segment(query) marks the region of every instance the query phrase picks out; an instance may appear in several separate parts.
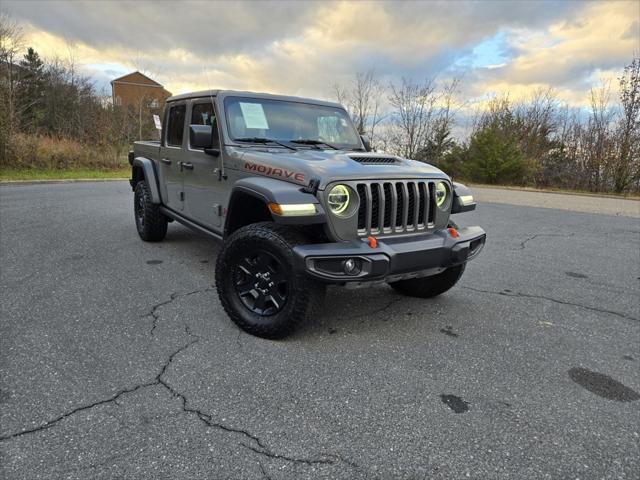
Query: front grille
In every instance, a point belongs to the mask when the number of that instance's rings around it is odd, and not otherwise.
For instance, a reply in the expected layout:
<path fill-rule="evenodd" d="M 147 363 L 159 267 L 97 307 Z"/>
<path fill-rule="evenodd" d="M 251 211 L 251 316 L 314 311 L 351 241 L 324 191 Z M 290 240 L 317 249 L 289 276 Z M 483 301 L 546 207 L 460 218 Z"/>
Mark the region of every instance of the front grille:
<path fill-rule="evenodd" d="M 362 164 L 396 164 L 396 158 L 392 157 L 387 157 L 365 156 L 350 156 L 351 159 Z"/>
<path fill-rule="evenodd" d="M 435 205 L 434 204 L 435 185 L 434 181 L 418 180 L 403 180 L 390 182 L 377 182 L 357 183 L 356 189 L 360 198 L 360 203 L 358 213 L 358 235 L 362 236 L 423 231 L 433 226 Z"/>

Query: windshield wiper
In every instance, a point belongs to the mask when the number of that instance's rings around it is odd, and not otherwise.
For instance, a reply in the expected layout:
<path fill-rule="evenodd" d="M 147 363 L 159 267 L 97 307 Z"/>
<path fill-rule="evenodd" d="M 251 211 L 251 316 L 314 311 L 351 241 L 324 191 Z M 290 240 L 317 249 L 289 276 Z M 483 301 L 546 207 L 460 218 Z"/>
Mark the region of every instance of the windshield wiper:
<path fill-rule="evenodd" d="M 307 145 L 312 145 L 316 146 L 323 145 L 330 147 L 330 148 L 335 150 L 339 150 L 339 148 L 331 144 L 326 142 L 313 139 L 298 139 L 294 140 L 290 140 L 290 143 L 302 144 Z"/>
<path fill-rule="evenodd" d="M 276 144 L 285 148 L 296 151 L 296 148 L 281 142 L 277 140 L 263 137 L 243 137 L 241 138 L 236 138 L 235 141 L 241 142 L 265 144 L 270 143 Z"/>

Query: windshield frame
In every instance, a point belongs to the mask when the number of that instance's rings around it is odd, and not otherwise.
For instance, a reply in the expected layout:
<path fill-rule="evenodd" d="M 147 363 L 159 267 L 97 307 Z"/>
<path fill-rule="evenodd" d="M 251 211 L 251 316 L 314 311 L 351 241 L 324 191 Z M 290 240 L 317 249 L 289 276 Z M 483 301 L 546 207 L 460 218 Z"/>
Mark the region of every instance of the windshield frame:
<path fill-rule="evenodd" d="M 225 124 L 228 139 L 236 146 L 247 146 L 258 145 L 264 147 L 265 143 L 257 143 L 253 144 L 249 143 L 238 142 L 234 136 L 231 127 L 228 107 L 230 102 L 238 102 L 244 100 L 259 102 L 278 102 L 292 104 L 299 104 L 306 105 L 323 109 L 332 109 L 341 111 L 344 115 L 344 118 L 352 129 L 356 137 L 356 144 L 348 143 L 328 142 L 342 150 L 350 151 L 353 150 L 364 150 L 364 146 L 360 135 L 348 113 L 341 105 L 324 104 L 301 100 L 299 101 L 288 98 L 284 99 L 264 97 L 258 96 L 230 95 L 223 98 Z M 298 144 L 294 143 L 292 144 L 296 149 L 308 147 L 313 150 L 313 145 Z M 272 138 L 280 142 L 290 143 L 292 139 L 288 139 Z M 272 148 L 286 148 L 278 145 L 266 145 Z"/>

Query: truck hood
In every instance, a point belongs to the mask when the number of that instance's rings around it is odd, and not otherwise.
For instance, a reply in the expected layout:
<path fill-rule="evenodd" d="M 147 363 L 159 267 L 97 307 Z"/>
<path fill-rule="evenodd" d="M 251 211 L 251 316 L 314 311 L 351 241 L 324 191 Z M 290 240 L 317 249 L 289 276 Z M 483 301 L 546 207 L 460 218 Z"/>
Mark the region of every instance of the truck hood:
<path fill-rule="evenodd" d="M 276 178 L 307 186 L 311 179 L 320 180 L 319 189 L 323 190 L 327 185 L 337 181 L 368 179 L 449 178 L 444 172 L 429 164 L 382 153 L 364 152 L 351 152 L 336 150 L 302 149 L 295 151 L 286 151 L 276 148 L 250 148 L 226 147 L 230 160 L 228 166 L 252 174 Z M 388 158 L 387 163 L 376 163 Z"/>

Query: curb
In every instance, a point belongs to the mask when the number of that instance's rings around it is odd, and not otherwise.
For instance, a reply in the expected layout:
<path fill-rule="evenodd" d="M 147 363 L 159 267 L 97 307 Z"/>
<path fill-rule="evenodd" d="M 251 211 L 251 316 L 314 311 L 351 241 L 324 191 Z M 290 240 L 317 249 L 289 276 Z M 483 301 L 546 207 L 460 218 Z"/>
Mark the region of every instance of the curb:
<path fill-rule="evenodd" d="M 14 186 L 23 185 L 46 184 L 60 184 L 69 183 L 92 182 L 105 182 L 124 181 L 129 180 L 129 178 L 122 178 L 118 178 L 84 179 L 64 179 L 30 180 L 4 180 L 0 181 L 0 186 Z"/>
<path fill-rule="evenodd" d="M 640 201 L 640 196 L 633 195 L 627 196 L 602 193 L 585 192 L 577 191 L 550 190 L 538 189 L 531 187 L 521 187 L 515 186 L 495 185 L 485 184 L 465 183 L 466 186 L 473 188 L 480 188 L 523 192 L 534 193 L 581 196 L 589 197 L 604 198 L 623 200 Z"/>

